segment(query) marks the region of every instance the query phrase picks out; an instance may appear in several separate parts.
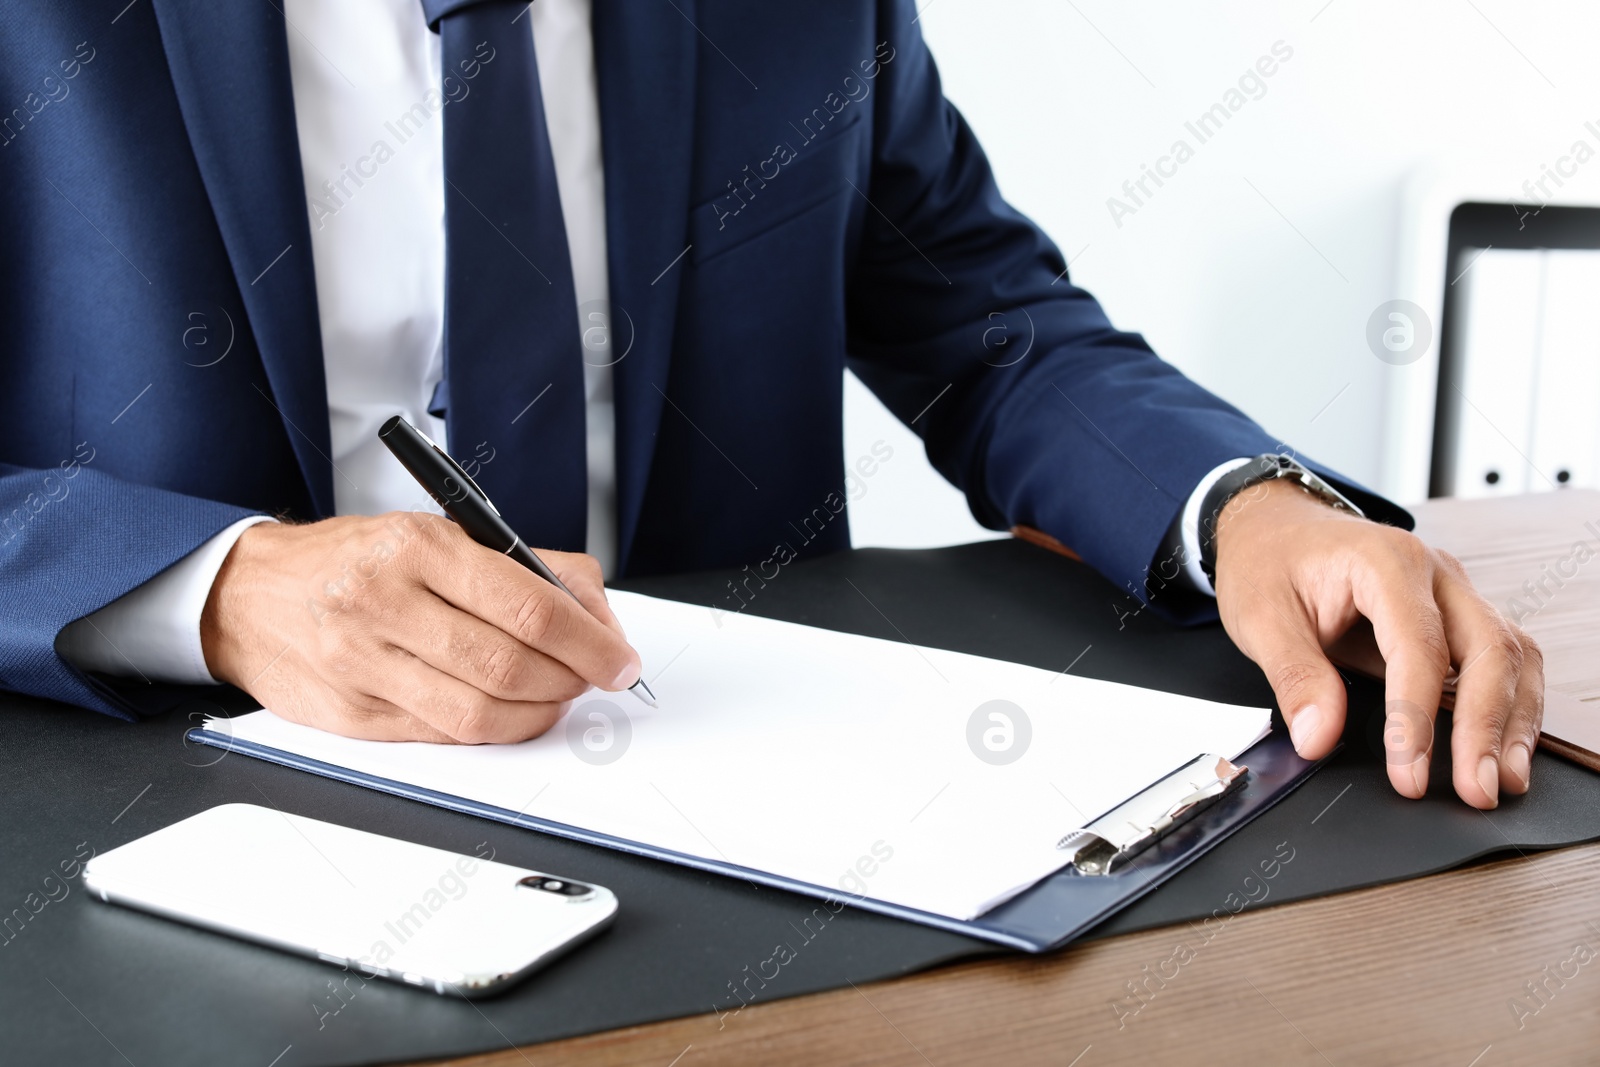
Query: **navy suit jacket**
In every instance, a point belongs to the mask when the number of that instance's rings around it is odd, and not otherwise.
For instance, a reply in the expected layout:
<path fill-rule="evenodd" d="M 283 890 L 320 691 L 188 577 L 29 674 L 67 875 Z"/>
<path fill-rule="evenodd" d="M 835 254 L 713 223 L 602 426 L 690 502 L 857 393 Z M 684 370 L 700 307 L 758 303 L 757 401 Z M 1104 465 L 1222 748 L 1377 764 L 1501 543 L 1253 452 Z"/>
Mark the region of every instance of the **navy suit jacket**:
<path fill-rule="evenodd" d="M 840 390 L 848 366 L 924 441 L 929 458 L 990 528 L 1027 524 L 1055 536 L 1123 587 L 1143 596 L 1146 571 L 1188 492 L 1219 461 L 1278 449 L 1263 429 L 1159 360 L 1139 336 L 1114 329 L 1093 297 L 1069 283 L 1058 247 L 1002 199 L 977 139 L 943 94 L 910 1 L 595 0 L 593 21 L 603 145 L 614 346 L 632 346 L 614 370 L 621 574 L 742 565 L 848 547 Z M 156 710 L 183 696 L 166 687 L 116 683 L 76 671 L 54 652 L 60 629 L 148 581 L 236 519 L 258 511 L 316 520 L 334 511 L 328 415 L 307 203 L 299 159 L 283 17 L 276 4 L 173 0 L 134 4 L 33 0 L 0 12 L 0 641 L 0 686 L 125 716 Z M 482 475 L 491 497 L 507 464 Z"/>

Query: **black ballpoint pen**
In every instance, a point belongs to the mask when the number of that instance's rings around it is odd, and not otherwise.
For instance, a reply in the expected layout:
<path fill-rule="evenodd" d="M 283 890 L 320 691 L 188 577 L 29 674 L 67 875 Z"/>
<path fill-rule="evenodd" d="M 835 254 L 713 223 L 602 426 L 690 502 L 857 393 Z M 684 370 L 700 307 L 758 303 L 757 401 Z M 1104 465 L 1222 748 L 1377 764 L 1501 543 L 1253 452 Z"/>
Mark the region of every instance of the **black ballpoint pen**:
<path fill-rule="evenodd" d="M 508 556 L 576 600 L 575 595 L 506 522 L 484 492 L 451 456 L 399 414 L 386 421 L 379 430 L 379 437 L 406 469 L 444 510 L 474 541 Z M 629 690 L 645 704 L 657 708 L 657 700 L 642 676 Z"/>

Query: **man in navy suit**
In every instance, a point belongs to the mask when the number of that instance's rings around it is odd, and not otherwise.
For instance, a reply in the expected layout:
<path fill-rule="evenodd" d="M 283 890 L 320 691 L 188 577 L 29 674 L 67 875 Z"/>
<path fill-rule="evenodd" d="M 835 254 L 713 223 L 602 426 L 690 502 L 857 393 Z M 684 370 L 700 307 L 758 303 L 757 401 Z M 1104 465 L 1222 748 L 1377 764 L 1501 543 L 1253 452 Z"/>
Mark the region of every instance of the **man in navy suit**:
<path fill-rule="evenodd" d="M 1071 283 L 1057 246 L 1001 198 L 974 134 L 944 97 L 909 0 L 747 6 L 724 0 L 367 0 L 343 5 L 76 1 L 11 9 L 0 37 L 0 308 L 5 326 L 0 389 L 0 683 L 126 718 L 163 709 L 201 685 L 232 682 L 288 717 L 355 736 L 479 742 L 538 735 L 583 688 L 624 689 L 641 669 L 604 601 L 601 578 L 745 564 L 848 547 L 847 523 L 825 520 L 795 549 L 791 522 L 844 509 L 841 380 L 848 366 L 912 429 L 985 525 L 1042 530 L 1172 619 L 1220 619 L 1271 680 L 1302 754 L 1325 755 L 1341 733 L 1345 688 L 1324 651 L 1343 640 L 1381 670 L 1403 739 L 1390 778 L 1409 797 L 1426 790 L 1434 713 L 1451 671 L 1461 672 L 1452 741 L 1457 793 L 1478 808 L 1525 789 L 1543 702 L 1538 649 L 1472 590 L 1456 562 L 1412 538 L 1404 512 L 1325 471 L 1330 491 L 1248 418 L 1179 375 Z M 442 520 L 375 442 L 376 422 L 399 411 L 439 436 L 583 599 L 584 610 Z"/>

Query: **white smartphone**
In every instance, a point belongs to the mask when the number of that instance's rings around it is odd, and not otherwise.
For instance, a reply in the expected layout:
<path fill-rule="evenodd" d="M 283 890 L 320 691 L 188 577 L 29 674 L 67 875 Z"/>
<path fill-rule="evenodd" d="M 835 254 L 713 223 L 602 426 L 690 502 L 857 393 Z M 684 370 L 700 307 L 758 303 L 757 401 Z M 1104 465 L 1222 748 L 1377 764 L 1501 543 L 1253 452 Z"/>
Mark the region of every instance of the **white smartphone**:
<path fill-rule="evenodd" d="M 411 843 L 249 804 L 218 806 L 95 857 L 85 866 L 85 887 L 103 901 L 120 904 L 349 968 L 364 978 L 381 977 L 471 999 L 500 991 L 604 928 L 616 914 L 619 901 L 605 887 Z"/>

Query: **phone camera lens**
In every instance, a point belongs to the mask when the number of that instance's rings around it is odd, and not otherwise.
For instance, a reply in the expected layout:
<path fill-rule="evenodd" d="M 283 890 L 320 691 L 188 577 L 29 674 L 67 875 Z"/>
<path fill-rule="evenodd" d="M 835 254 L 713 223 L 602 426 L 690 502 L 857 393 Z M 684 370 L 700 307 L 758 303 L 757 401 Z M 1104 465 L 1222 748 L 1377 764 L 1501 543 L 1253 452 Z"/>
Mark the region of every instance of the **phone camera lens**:
<path fill-rule="evenodd" d="M 592 887 L 585 884 L 541 875 L 536 875 L 521 879 L 518 885 L 570 898 L 583 897 L 593 892 Z"/>

